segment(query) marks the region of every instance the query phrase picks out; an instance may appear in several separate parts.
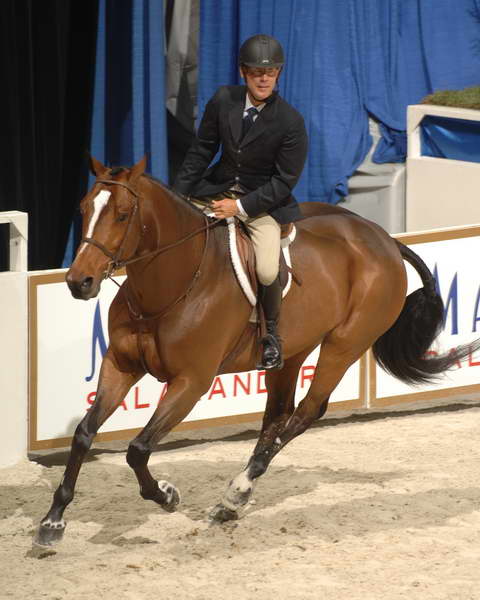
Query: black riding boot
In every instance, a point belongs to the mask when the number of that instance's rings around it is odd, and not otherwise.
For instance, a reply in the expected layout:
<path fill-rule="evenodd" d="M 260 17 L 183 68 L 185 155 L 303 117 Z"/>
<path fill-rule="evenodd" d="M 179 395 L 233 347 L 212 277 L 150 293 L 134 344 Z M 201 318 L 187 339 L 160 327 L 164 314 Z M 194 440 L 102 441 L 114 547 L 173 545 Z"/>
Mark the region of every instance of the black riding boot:
<path fill-rule="evenodd" d="M 261 341 L 263 349 L 261 362 L 257 366 L 257 370 L 264 370 L 281 369 L 283 366 L 281 343 L 277 330 L 282 297 L 282 291 L 279 279 L 278 277 L 271 285 L 267 286 L 260 285 L 259 294 L 259 300 L 263 309 L 266 322 L 266 328 L 267 332 Z"/>

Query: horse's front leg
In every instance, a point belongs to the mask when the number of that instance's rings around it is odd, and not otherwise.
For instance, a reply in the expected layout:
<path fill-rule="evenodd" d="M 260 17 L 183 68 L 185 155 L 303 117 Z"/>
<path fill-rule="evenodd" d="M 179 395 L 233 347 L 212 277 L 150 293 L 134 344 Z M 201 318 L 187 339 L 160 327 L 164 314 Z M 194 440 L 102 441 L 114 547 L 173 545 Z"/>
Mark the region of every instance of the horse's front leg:
<path fill-rule="evenodd" d="M 166 481 L 156 481 L 152 476 L 148 468 L 148 461 L 151 453 L 160 440 L 185 418 L 202 395 L 208 391 L 213 375 L 209 378 L 184 374 L 176 377 L 168 383 L 167 392 L 146 426 L 134 440 L 130 443 L 127 454 L 127 462 L 134 471 L 138 481 L 142 498 L 156 502 L 167 512 L 173 512 L 180 501 L 180 494 L 174 485 Z"/>
<path fill-rule="evenodd" d="M 253 454 L 244 470 L 231 481 L 220 503 L 215 506 L 209 516 L 212 521 L 222 522 L 238 518 L 238 513 L 248 502 L 252 494 L 256 480 L 260 474 L 256 462 L 256 456 L 274 445 L 275 440 L 282 431 L 294 411 L 294 403 L 297 379 L 299 370 L 310 351 L 306 351 L 287 360 L 282 370 L 267 372 L 265 381 L 268 395 L 260 436 Z"/>
<path fill-rule="evenodd" d="M 53 502 L 49 511 L 40 524 L 35 541 L 39 545 L 51 546 L 62 539 L 66 524 L 63 518 L 63 514 L 69 503 L 73 500 L 76 481 L 86 454 L 89 449 L 98 430 L 119 405 L 131 387 L 143 376 L 144 372 L 132 373 L 126 373 L 119 371 L 112 353 L 109 349 L 103 360 L 95 402 L 77 427 L 72 442 L 70 454 L 64 475 L 61 482 L 54 495 Z"/>

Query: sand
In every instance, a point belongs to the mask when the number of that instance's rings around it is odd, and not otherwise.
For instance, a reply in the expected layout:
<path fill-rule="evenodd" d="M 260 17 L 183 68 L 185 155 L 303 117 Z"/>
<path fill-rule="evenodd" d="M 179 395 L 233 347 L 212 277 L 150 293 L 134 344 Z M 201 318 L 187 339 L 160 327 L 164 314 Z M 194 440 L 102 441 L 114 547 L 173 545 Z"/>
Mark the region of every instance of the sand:
<path fill-rule="evenodd" d="M 280 453 L 255 489 L 255 501 L 238 521 L 210 527 L 206 518 L 209 509 L 216 504 L 230 478 L 242 469 L 254 445 L 257 425 L 172 435 L 151 458 L 152 473 L 159 479 L 169 479 L 179 487 L 183 499 L 177 513 L 169 514 L 139 496 L 136 481 L 125 461 L 126 442 L 95 446 L 81 473 L 75 499 L 64 515 L 68 523 L 64 541 L 50 551 L 31 549 L 35 528 L 50 506 L 52 491 L 60 480 L 67 454 L 62 450 L 41 453 L 15 466 L 0 470 L 0 598 L 64 600 L 129 600 L 190 599 L 203 600 L 254 599 L 391 600 L 396 599 L 461 600 L 480 599 L 480 405 L 472 401 L 425 408 L 321 421 Z"/>

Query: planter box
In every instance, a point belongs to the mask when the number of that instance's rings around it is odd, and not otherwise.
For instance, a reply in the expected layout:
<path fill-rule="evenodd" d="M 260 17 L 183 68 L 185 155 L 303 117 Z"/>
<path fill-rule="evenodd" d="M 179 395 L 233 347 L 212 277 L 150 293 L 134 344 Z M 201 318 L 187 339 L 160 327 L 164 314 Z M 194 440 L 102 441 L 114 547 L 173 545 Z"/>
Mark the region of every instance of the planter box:
<path fill-rule="evenodd" d="M 480 111 L 468 109 L 430 105 L 413 105 L 408 107 L 408 122 L 407 126 L 408 140 L 406 208 L 406 231 L 416 231 L 478 223 L 480 219 L 480 163 L 448 159 L 422 155 L 421 133 L 422 121 L 427 116 L 442 117 L 480 123 Z"/>

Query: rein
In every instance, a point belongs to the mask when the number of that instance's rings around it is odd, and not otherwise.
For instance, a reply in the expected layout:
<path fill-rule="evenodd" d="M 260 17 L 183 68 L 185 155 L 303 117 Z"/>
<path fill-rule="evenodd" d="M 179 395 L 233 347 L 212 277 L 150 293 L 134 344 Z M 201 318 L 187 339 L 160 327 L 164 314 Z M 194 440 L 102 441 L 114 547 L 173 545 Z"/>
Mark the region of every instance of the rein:
<path fill-rule="evenodd" d="M 175 243 L 161 248 L 159 252 L 155 251 L 157 255 L 169 249 L 179 245 L 190 238 L 199 233 L 205 231 L 206 235 L 205 242 L 201 258 L 198 266 L 186 290 L 178 297 L 159 312 L 153 315 L 146 317 L 140 312 L 133 309 L 131 300 L 127 292 L 126 288 L 123 288 L 124 294 L 129 310 L 131 317 L 135 320 L 142 321 L 159 319 L 172 309 L 177 304 L 188 296 L 201 274 L 201 272 L 208 248 L 210 228 L 218 223 L 219 219 L 209 224 L 205 215 L 206 224 L 203 228 L 199 229 Z M 117 287 L 121 288 L 120 284 L 109 275 L 109 279 L 114 282 Z M 141 257 L 142 259 L 151 255 L 146 255 Z M 135 262 L 136 259 L 130 262 Z"/>
<path fill-rule="evenodd" d="M 131 187 L 125 183 L 113 180 L 97 180 L 97 183 L 102 183 L 108 185 L 118 185 L 123 187 L 129 191 L 134 197 L 133 209 L 130 215 L 125 234 L 117 252 L 113 253 L 102 244 L 91 238 L 83 238 L 80 243 L 88 243 L 93 245 L 103 252 L 107 257 L 111 259 L 104 274 L 104 279 L 108 278 L 116 284 L 119 288 L 121 287 L 112 277 L 115 271 L 127 265 L 149 258 L 159 255 L 182 244 L 193 237 L 202 232 L 206 232 L 206 236 L 205 243 L 199 265 L 190 282 L 185 292 L 160 312 L 152 316 L 146 317 L 140 312 L 133 309 L 132 304 L 125 288 L 125 296 L 131 317 L 136 320 L 152 320 L 157 319 L 164 315 L 189 294 L 201 274 L 201 270 L 207 253 L 210 229 L 221 221 L 221 219 L 216 219 L 210 223 L 206 215 L 203 215 L 205 222 L 204 226 L 193 231 L 182 238 L 172 243 L 137 257 L 133 256 L 127 259 L 120 260 L 121 255 L 131 230 L 134 218 L 137 213 L 140 221 L 141 231 L 143 234 L 144 228 L 141 220 L 138 200 L 142 197 Z"/>
<path fill-rule="evenodd" d="M 216 219 L 210 223 L 207 217 L 203 215 L 206 223 L 204 226 L 188 234 L 184 237 L 177 241 L 137 257 L 133 256 L 127 259 L 119 260 L 132 226 L 134 217 L 138 212 L 142 234 L 144 230 L 140 216 L 138 201 L 141 197 L 132 187 L 125 183 L 113 180 L 97 180 L 96 183 L 102 183 L 108 185 L 118 185 L 125 188 L 133 195 L 135 199 L 132 213 L 130 214 L 126 232 L 117 252 L 115 254 L 93 238 L 85 237 L 80 240 L 80 244 L 87 243 L 95 246 L 111 260 L 107 267 L 104 276 L 105 279 L 110 277 L 118 269 L 138 261 L 153 257 L 176 247 L 198 234 L 209 229 L 218 223 L 222 219 Z"/>

